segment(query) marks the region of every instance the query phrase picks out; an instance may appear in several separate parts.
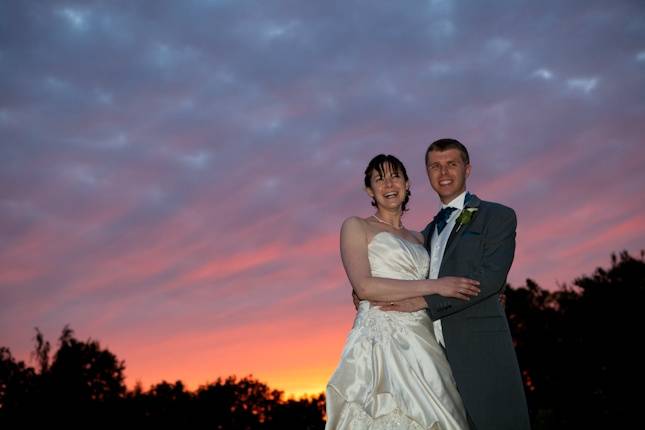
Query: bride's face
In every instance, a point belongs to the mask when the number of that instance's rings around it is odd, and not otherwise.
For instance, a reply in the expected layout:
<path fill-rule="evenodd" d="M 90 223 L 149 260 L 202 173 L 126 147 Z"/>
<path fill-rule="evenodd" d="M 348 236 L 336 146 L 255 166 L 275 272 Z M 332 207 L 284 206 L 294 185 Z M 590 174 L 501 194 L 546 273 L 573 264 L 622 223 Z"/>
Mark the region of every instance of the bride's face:
<path fill-rule="evenodd" d="M 388 163 L 382 166 L 383 175 L 376 168 L 371 172 L 370 185 L 366 190 L 369 196 L 375 199 L 379 208 L 396 209 L 401 207 L 406 197 L 406 193 L 409 188 L 409 183 L 405 179 L 402 173 L 393 169 Z"/>

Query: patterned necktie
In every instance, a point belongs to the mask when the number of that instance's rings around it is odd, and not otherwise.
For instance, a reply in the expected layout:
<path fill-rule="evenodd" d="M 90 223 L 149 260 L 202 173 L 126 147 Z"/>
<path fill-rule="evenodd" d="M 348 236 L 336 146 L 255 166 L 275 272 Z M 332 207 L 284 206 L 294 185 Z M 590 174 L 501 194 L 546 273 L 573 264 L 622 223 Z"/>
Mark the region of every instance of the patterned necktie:
<path fill-rule="evenodd" d="M 437 229 L 437 233 L 440 234 L 447 224 L 448 219 L 453 211 L 457 210 L 457 208 L 451 207 L 446 207 L 441 209 L 435 217 L 435 221 Z"/>

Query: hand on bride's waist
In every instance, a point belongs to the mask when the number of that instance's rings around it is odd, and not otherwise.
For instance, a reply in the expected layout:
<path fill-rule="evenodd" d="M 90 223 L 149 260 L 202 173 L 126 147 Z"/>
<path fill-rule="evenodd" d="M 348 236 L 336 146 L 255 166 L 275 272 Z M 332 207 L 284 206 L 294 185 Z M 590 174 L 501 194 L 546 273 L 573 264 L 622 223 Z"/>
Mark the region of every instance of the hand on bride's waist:
<path fill-rule="evenodd" d="M 427 308 L 427 304 L 426 300 L 422 297 L 415 297 L 397 301 L 387 302 L 380 302 L 378 301 L 370 302 L 372 306 L 378 306 L 381 310 L 390 312 L 388 311 L 409 312 L 407 313 L 416 312 Z"/>
<path fill-rule="evenodd" d="M 412 312 L 416 312 L 427 308 L 427 303 L 423 297 L 417 297 L 405 299 L 397 301 L 369 301 L 360 299 L 354 290 L 352 290 L 352 297 L 355 308 L 358 311 L 362 303 L 369 304 L 370 307 L 378 307 L 384 311 Z"/>

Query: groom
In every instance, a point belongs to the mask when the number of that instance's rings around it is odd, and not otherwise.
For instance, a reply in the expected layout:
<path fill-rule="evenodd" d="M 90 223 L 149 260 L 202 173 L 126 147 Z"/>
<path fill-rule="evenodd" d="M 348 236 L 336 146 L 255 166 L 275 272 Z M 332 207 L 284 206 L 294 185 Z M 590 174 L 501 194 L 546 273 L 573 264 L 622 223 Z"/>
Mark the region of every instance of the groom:
<path fill-rule="evenodd" d="M 434 295 L 400 301 L 381 309 L 411 312 L 426 308 L 433 322 L 436 338 L 444 348 L 467 412 L 471 430 L 521 430 L 530 428 L 529 420 L 522 381 L 505 312 L 498 298 L 506 283 L 506 278 L 514 258 L 516 227 L 516 217 L 513 210 L 500 204 L 480 200 L 477 196 L 466 192 L 466 180 L 472 171 L 467 149 L 456 139 L 441 139 L 432 143 L 426 152 L 426 167 L 430 183 L 442 202 L 442 210 L 423 231 L 426 248 L 431 256 L 429 279 L 447 276 L 467 277 L 480 281 L 480 294 L 467 301 Z"/>

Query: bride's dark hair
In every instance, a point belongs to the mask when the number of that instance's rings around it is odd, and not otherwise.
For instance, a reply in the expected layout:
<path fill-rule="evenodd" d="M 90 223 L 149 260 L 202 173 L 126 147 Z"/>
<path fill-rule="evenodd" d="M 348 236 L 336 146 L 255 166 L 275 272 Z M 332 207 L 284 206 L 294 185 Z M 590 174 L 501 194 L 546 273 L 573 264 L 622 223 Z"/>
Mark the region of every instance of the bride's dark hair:
<path fill-rule="evenodd" d="M 387 164 L 392 172 L 402 174 L 406 182 L 409 180 L 406 170 L 403 164 L 399 159 L 392 155 L 379 154 L 370 161 L 365 171 L 364 183 L 366 188 L 371 188 L 371 177 L 374 170 L 378 172 L 381 177 L 384 175 L 384 166 Z M 410 190 L 406 190 L 406 195 L 402 207 L 402 213 L 408 210 L 406 206 L 409 200 L 411 194 Z M 376 207 L 377 205 L 375 198 L 372 201 L 372 206 Z"/>

